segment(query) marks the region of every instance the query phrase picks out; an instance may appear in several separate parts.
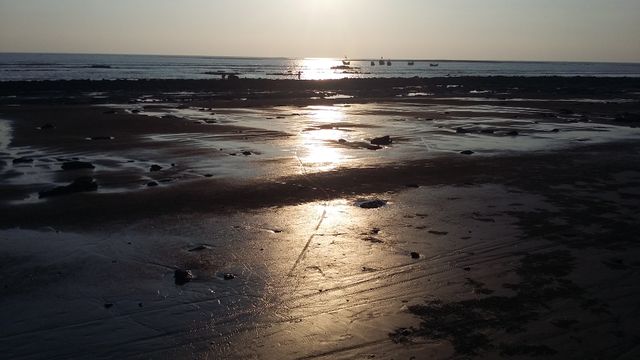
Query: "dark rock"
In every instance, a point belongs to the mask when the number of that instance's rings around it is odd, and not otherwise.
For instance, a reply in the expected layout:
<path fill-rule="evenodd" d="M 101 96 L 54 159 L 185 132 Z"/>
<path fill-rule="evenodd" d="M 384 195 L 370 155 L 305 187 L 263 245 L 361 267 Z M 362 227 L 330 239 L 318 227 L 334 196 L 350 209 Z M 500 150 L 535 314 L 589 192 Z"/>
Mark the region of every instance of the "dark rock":
<path fill-rule="evenodd" d="M 378 137 L 380 138 L 375 138 L 371 140 L 371 144 L 376 145 L 382 146 L 386 145 L 390 145 L 394 142 L 393 141 L 390 136 L 386 135 L 388 136 Z"/>
<path fill-rule="evenodd" d="M 112 140 L 114 139 L 114 137 L 108 136 L 93 136 L 95 137 L 90 137 L 89 140 L 99 141 Z"/>
<path fill-rule="evenodd" d="M 156 187 L 160 185 L 155 181 L 150 181 L 152 182 L 148 182 L 147 185 L 149 187 Z"/>
<path fill-rule="evenodd" d="M 213 177 L 213 174 L 205 174 L 204 177 L 209 178 Z"/>
<path fill-rule="evenodd" d="M 347 140 L 343 139 L 339 139 L 338 141 L 340 144 L 344 144 L 347 143 Z"/>
<path fill-rule="evenodd" d="M 34 160 L 30 158 L 23 157 L 19 158 L 13 159 L 12 163 L 15 164 L 20 164 L 33 163 Z"/>
<path fill-rule="evenodd" d="M 456 131 L 456 133 L 461 134 L 465 134 L 470 132 L 470 131 L 463 128 L 457 128 Z"/>
<path fill-rule="evenodd" d="M 155 165 L 155 164 L 150 167 L 150 172 L 154 172 L 161 171 L 162 169 L 162 167 L 158 165 Z"/>
<path fill-rule="evenodd" d="M 384 243 L 384 241 L 373 236 L 368 236 L 364 238 L 363 239 L 363 240 L 368 242 L 375 243 Z"/>
<path fill-rule="evenodd" d="M 515 131 L 511 131 L 506 134 L 509 136 L 518 136 L 519 134 L 519 132 L 514 130 Z"/>
<path fill-rule="evenodd" d="M 244 151 L 241 153 L 245 156 L 250 156 L 254 154 L 250 151 Z"/>
<path fill-rule="evenodd" d="M 179 285 L 183 285 L 193 280 L 193 274 L 191 270 L 187 270 L 179 269 L 175 271 L 174 276 L 175 280 L 175 284 Z"/>
<path fill-rule="evenodd" d="M 140 110 L 136 109 L 134 109 L 130 111 L 132 112 L 130 113 L 136 114 L 140 113 Z"/>
<path fill-rule="evenodd" d="M 466 155 L 470 155 L 474 154 L 474 152 L 470 150 L 464 150 L 466 151 L 462 151 L 460 154 Z"/>
<path fill-rule="evenodd" d="M 411 252 L 410 255 L 412 259 L 418 259 L 420 258 L 420 254 L 417 252 Z"/>
<path fill-rule="evenodd" d="M 226 275 L 225 273 L 223 277 L 224 279 L 225 280 L 231 280 L 235 278 L 235 275 L 230 273 L 226 273 Z"/>
<path fill-rule="evenodd" d="M 379 208 L 386 205 L 387 202 L 383 200 L 377 199 L 373 200 L 367 201 L 362 201 L 358 203 L 358 206 L 365 209 L 370 209 Z"/>
<path fill-rule="evenodd" d="M 48 130 L 55 129 L 55 126 L 53 124 L 49 123 L 46 123 L 37 128 L 40 130 Z"/>
<path fill-rule="evenodd" d="M 205 245 L 200 245 L 196 247 L 189 250 L 187 251 L 192 252 L 197 252 L 207 250 L 211 248 Z"/>
<path fill-rule="evenodd" d="M 86 192 L 97 191 L 98 185 L 94 178 L 90 177 L 81 177 L 76 179 L 70 184 L 65 186 L 61 186 L 54 188 L 50 190 L 43 191 L 39 193 L 39 198 L 43 198 L 57 196 L 65 195 L 82 192 Z"/>
<path fill-rule="evenodd" d="M 557 133 L 561 130 L 557 129 L 554 129 L 549 132 L 556 133 Z"/>
<path fill-rule="evenodd" d="M 93 169 L 96 167 L 95 166 L 88 162 L 76 161 L 70 161 L 62 164 L 62 170 L 70 170 L 89 169 Z"/>

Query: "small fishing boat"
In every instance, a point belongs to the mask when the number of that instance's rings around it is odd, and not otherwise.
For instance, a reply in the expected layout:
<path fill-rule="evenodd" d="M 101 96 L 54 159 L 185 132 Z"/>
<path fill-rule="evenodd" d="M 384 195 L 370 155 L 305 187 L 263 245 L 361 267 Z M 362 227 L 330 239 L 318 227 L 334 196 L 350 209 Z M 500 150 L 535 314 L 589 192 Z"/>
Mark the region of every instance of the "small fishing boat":
<path fill-rule="evenodd" d="M 409 66 L 413 66 L 414 65 L 414 61 L 409 61 L 408 64 Z"/>
<path fill-rule="evenodd" d="M 375 66 L 375 62 L 373 61 L 370 62 L 371 66 Z"/>
<path fill-rule="evenodd" d="M 386 64 L 387 66 L 391 66 L 392 64 L 393 63 L 389 60 L 387 60 Z"/>
<path fill-rule="evenodd" d="M 383 58 L 382 57 L 379 61 L 379 65 L 385 65 L 385 62 Z"/>
<path fill-rule="evenodd" d="M 437 63 L 430 63 L 430 66 L 433 67 L 437 67 L 440 65 Z"/>
<path fill-rule="evenodd" d="M 342 59 L 342 64 L 346 66 L 349 66 L 350 64 L 350 62 L 346 56 L 345 57 L 343 61 Z"/>

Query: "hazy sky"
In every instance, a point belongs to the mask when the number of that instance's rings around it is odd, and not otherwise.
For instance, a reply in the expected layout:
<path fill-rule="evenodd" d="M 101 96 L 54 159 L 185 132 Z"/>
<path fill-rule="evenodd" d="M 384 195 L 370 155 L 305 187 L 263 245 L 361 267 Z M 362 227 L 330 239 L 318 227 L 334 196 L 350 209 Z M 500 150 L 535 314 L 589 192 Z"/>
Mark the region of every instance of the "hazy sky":
<path fill-rule="evenodd" d="M 395 58 L 530 60 L 587 60 L 640 62 L 640 0 L 0 0 L 0 52 L 74 52 L 261 56 L 377 58 L 381 56 Z"/>

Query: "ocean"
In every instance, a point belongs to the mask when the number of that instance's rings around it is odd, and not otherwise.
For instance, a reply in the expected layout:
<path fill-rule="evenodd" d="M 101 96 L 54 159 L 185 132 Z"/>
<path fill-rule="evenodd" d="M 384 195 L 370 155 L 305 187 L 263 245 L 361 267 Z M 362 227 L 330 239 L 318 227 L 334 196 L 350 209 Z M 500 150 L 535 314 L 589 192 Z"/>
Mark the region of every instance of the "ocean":
<path fill-rule="evenodd" d="M 464 61 L 440 60 L 415 60 L 389 59 L 390 65 L 385 62 L 381 66 L 378 59 L 349 60 L 348 64 L 339 59 L 237 58 L 225 57 L 129 55 L 0 53 L 0 81 L 35 80 L 70 80 L 87 79 L 91 80 L 138 79 L 213 79 L 233 74 L 243 78 L 288 79 L 304 79 L 311 80 L 348 78 L 395 77 L 408 78 L 413 77 L 474 76 L 561 76 L 640 77 L 640 63 L 542 62 Z"/>

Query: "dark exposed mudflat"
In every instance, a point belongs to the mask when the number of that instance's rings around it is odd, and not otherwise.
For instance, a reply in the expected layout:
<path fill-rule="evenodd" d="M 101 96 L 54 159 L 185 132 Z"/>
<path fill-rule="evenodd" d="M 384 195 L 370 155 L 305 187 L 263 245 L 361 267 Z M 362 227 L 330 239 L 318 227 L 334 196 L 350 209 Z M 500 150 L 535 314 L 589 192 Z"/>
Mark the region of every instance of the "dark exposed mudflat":
<path fill-rule="evenodd" d="M 640 81 L 636 79 L 556 78 L 446 78 L 442 79 L 378 79 L 310 82 L 254 80 L 202 81 L 0 82 L 0 316 L 6 325 L 0 330 L 0 349 L 7 358 L 76 358 L 91 354 L 98 358 L 347 358 L 638 358 L 639 245 L 640 151 Z M 79 179 L 92 187 L 38 199 L 38 192 L 69 186 Z M 388 135 L 391 140 L 374 150 L 362 145 Z"/>

